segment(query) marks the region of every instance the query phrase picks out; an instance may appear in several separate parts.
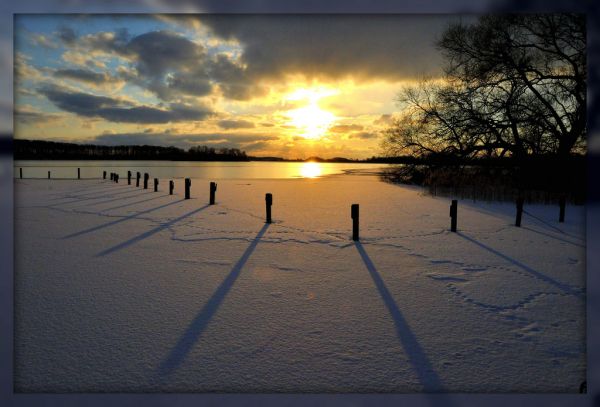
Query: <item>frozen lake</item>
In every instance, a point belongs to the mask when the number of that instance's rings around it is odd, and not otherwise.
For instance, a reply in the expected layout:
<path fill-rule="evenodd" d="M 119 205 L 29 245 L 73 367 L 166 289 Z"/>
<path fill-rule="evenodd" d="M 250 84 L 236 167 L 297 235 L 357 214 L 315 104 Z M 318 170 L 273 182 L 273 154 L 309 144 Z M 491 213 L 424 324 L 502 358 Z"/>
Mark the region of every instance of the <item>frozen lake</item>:
<path fill-rule="evenodd" d="M 528 204 L 521 229 L 514 226 L 514 205 L 458 201 L 458 233 L 449 232 L 449 198 L 425 196 L 420 189 L 383 183 L 373 176 L 337 175 L 315 179 L 219 180 L 215 205 L 208 205 L 208 180 L 192 182 L 192 199 L 182 199 L 183 179 L 175 179 L 175 196 L 165 191 L 168 179 L 161 179 L 158 192 L 107 180 L 15 179 L 15 392 L 448 392 L 577 392 L 586 375 L 586 303 L 584 207 L 567 206 L 566 223 L 557 223 L 558 207 Z M 361 242 L 351 241 L 350 204 L 360 203 Z M 265 192 L 273 193 L 273 224 L 265 224 Z"/>
<path fill-rule="evenodd" d="M 127 177 L 127 171 L 132 171 L 134 178 L 136 170 L 142 173 L 147 172 L 153 177 L 166 178 L 192 178 L 217 180 L 224 179 L 273 179 L 312 178 L 344 173 L 345 171 L 368 170 L 387 168 L 389 164 L 355 163 L 323 163 L 301 162 L 270 162 L 262 161 L 240 162 L 160 161 L 149 161 L 103 160 L 99 161 L 89 160 L 15 160 L 14 165 L 14 176 L 19 178 L 19 169 L 23 168 L 23 178 L 47 178 L 47 172 L 51 171 L 51 178 L 77 178 L 77 168 L 81 168 L 81 178 L 95 178 L 102 177 L 102 171 L 118 173 L 121 179 Z"/>

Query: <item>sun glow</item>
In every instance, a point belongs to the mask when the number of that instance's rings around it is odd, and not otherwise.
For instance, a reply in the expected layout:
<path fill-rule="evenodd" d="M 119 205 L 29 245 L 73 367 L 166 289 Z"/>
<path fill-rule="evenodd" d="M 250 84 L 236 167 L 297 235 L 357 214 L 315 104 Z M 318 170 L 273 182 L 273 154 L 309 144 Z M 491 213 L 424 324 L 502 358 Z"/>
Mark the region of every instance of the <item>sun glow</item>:
<path fill-rule="evenodd" d="M 307 163 L 303 163 L 300 169 L 300 175 L 305 178 L 315 178 L 321 175 L 321 173 L 322 173 L 320 164 L 319 164 L 315 162 L 305 162 Z"/>
<path fill-rule="evenodd" d="M 319 100 L 325 97 L 338 94 L 339 92 L 335 90 L 320 88 L 314 89 L 299 89 L 289 95 L 286 99 L 290 101 L 306 101 L 308 105 L 286 112 L 289 119 L 288 124 L 295 127 L 301 131 L 301 135 L 307 139 L 317 139 L 321 138 L 336 119 L 336 116 L 332 113 L 319 107 Z"/>

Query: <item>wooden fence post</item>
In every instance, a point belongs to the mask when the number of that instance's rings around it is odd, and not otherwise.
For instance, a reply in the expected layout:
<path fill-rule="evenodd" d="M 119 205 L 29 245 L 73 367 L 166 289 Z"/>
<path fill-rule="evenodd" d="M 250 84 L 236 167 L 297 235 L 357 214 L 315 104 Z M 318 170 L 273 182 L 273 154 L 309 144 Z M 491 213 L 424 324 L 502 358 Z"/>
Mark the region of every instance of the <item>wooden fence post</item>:
<path fill-rule="evenodd" d="M 172 195 L 173 195 L 174 186 L 174 182 L 175 181 L 171 180 L 169 182 L 169 194 Z"/>
<path fill-rule="evenodd" d="M 351 207 L 351 217 L 353 222 L 352 233 L 352 240 L 354 241 L 358 241 L 359 239 L 359 204 L 352 204 Z"/>
<path fill-rule="evenodd" d="M 158 178 L 154 178 L 154 192 L 157 192 L 158 190 L 158 186 L 159 182 Z"/>
<path fill-rule="evenodd" d="M 21 167 L 20 169 L 20 177 L 22 180 L 23 176 L 23 172 Z"/>
<path fill-rule="evenodd" d="M 190 199 L 190 195 L 191 179 L 189 178 L 185 178 L 185 199 Z"/>
<path fill-rule="evenodd" d="M 144 173 L 144 183 L 143 187 L 144 189 L 148 189 L 148 185 L 149 175 L 148 173 Z"/>
<path fill-rule="evenodd" d="M 521 226 L 521 222 L 523 210 L 524 198 L 520 197 L 518 197 L 516 203 L 516 210 L 517 208 L 516 217 L 515 226 L 519 227 Z"/>
<path fill-rule="evenodd" d="M 457 200 L 452 200 L 452 203 L 450 207 L 451 227 L 451 231 L 456 233 L 457 229 Z"/>
<path fill-rule="evenodd" d="M 266 193 L 265 199 L 266 207 L 266 223 L 272 223 L 271 212 L 271 208 L 273 200 L 272 194 L 270 193 Z"/>
<path fill-rule="evenodd" d="M 141 176 L 140 172 L 137 172 L 136 175 L 136 187 L 139 187 L 140 185 L 140 180 Z"/>
<path fill-rule="evenodd" d="M 52 172 L 48 171 L 48 179 L 52 178 L 51 177 L 51 173 Z"/>
<path fill-rule="evenodd" d="M 560 211 L 559 214 L 559 221 L 560 223 L 564 223 L 565 217 L 566 197 L 563 195 L 562 195 L 559 200 Z"/>
<path fill-rule="evenodd" d="M 103 171 L 103 179 L 106 179 L 106 171 Z"/>
<path fill-rule="evenodd" d="M 217 184 L 214 182 L 210 182 L 210 199 L 209 203 L 210 205 L 214 205 L 215 203 L 215 193 L 217 189 Z"/>
<path fill-rule="evenodd" d="M 131 185 L 131 175 L 132 177 L 131 171 L 128 170 L 128 185 Z"/>
<path fill-rule="evenodd" d="M 80 168 L 78 168 L 77 171 L 78 175 L 77 176 L 78 179 L 80 179 Z"/>

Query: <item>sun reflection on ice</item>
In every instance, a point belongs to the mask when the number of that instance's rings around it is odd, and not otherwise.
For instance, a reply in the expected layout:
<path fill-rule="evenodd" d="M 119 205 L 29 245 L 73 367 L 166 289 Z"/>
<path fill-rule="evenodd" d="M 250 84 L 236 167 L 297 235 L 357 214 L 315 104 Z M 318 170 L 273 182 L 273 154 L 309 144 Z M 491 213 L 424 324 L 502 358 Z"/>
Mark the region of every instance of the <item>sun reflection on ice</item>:
<path fill-rule="evenodd" d="M 322 174 L 322 170 L 320 164 L 315 162 L 305 162 L 307 163 L 303 163 L 300 169 L 300 175 L 305 178 L 314 178 L 318 177 Z"/>

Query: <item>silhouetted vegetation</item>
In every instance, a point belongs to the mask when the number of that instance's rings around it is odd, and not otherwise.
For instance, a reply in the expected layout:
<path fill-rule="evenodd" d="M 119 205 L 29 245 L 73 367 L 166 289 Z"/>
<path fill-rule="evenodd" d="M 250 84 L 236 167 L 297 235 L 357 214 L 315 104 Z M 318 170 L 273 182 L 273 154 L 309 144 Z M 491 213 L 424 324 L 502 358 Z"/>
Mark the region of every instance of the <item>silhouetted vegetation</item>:
<path fill-rule="evenodd" d="M 389 155 L 409 154 L 421 159 L 386 174 L 385 179 L 426 185 L 432 193 L 449 193 L 494 199 L 512 199 L 518 195 L 537 200 L 553 200 L 557 194 L 563 194 L 580 203 L 585 195 L 585 162 L 582 155 L 586 149 L 586 93 L 587 77 L 585 16 L 573 14 L 529 14 L 525 15 L 492 15 L 480 17 L 474 24 L 455 23 L 445 31 L 437 45 L 446 60 L 444 80 L 424 80 L 417 86 L 406 87 L 399 93 L 398 102 L 403 109 L 386 131 L 383 145 Z"/>
<path fill-rule="evenodd" d="M 510 158 L 486 158 L 463 161 L 454 156 L 436 156 L 429 159 L 424 158 L 384 170 L 381 175 L 381 179 L 387 182 L 411 184 L 424 186 L 431 195 L 453 196 L 470 199 L 496 201 L 513 201 L 518 197 L 522 197 L 529 202 L 555 203 L 562 196 L 572 203 L 583 204 L 586 198 L 586 157 L 582 155 L 572 155 L 568 157 L 544 156 L 531 157 L 526 161 L 518 162 Z"/>
<path fill-rule="evenodd" d="M 143 145 L 102 146 L 98 145 L 66 143 L 37 140 L 25 140 L 15 139 L 14 146 L 14 159 L 78 160 L 82 159 L 91 160 L 168 160 L 179 161 L 183 160 L 196 161 L 247 161 L 248 157 L 245 152 L 235 148 L 215 148 L 204 146 L 195 146 L 185 150 L 175 147 L 167 147 Z"/>

